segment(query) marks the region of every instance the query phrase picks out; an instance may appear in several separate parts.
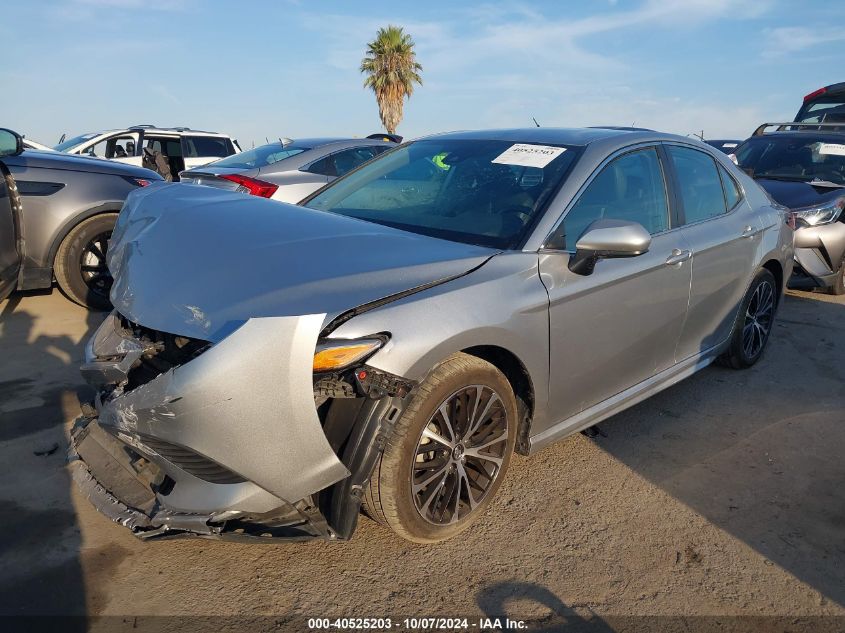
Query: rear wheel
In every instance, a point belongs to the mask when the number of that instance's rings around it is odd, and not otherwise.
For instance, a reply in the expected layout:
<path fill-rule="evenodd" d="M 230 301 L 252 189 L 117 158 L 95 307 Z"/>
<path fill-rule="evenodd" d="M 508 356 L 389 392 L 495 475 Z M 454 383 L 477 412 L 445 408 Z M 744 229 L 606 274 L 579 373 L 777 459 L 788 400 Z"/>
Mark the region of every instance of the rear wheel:
<path fill-rule="evenodd" d="M 844 255 L 838 271 L 836 282 L 831 286 L 826 289 L 829 294 L 838 296 L 845 295 L 845 257 Z"/>
<path fill-rule="evenodd" d="M 491 363 L 459 352 L 453 355 L 436 368 L 420 387 L 412 402 L 396 424 L 372 476 L 365 498 L 365 508 L 369 516 L 391 528 L 402 537 L 415 542 L 430 543 L 448 539 L 470 526 L 485 510 L 501 483 L 513 452 L 516 436 L 517 409 L 513 392 L 505 376 Z"/>
<path fill-rule="evenodd" d="M 107 248 L 118 214 L 108 213 L 95 216 L 82 222 L 73 229 L 60 245 L 54 263 L 54 273 L 61 289 L 71 300 L 83 306 L 97 310 L 111 310 L 109 295 L 112 283 L 112 278 L 106 263 Z"/>
<path fill-rule="evenodd" d="M 750 367 L 756 363 L 762 355 L 769 338 L 773 325 L 777 299 L 777 285 L 773 274 L 765 268 L 757 273 L 740 306 L 729 347 L 720 359 L 724 364 L 737 369 Z"/>

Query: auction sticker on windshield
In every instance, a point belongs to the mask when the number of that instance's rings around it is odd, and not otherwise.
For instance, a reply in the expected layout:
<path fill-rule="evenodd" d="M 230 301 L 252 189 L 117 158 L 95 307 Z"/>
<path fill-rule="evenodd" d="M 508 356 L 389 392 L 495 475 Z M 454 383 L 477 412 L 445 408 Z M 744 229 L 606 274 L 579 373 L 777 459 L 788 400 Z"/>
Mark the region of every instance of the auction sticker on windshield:
<path fill-rule="evenodd" d="M 824 155 L 832 155 L 845 156 L 845 144 L 822 143 L 819 148 L 819 154 Z"/>
<path fill-rule="evenodd" d="M 565 148 L 541 145 L 523 144 L 514 144 L 490 162 L 501 164 L 520 166 L 543 168 L 558 156 L 565 152 Z"/>

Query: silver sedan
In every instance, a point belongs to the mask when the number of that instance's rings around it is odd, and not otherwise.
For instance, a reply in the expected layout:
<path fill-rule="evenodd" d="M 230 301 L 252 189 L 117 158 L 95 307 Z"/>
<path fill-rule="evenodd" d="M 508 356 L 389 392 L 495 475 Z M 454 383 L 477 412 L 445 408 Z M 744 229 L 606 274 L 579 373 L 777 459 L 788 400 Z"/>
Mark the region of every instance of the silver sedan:
<path fill-rule="evenodd" d="M 180 179 L 182 183 L 204 185 L 292 203 L 296 203 L 325 185 L 396 145 L 392 141 L 367 138 L 362 139 L 334 138 L 304 138 L 296 140 L 283 139 L 214 162 L 204 166 L 181 172 Z"/>
<path fill-rule="evenodd" d="M 109 252 L 115 310 L 89 342 L 82 371 L 99 395 L 73 434 L 74 477 L 98 509 L 142 538 L 188 535 L 216 538 L 350 538 L 361 510 L 412 542 L 434 542 L 459 534 L 483 513 L 505 476 L 513 451 L 527 454 L 595 424 L 719 360 L 734 369 L 752 366 L 764 352 L 792 262 L 792 230 L 761 189 L 721 152 L 685 137 L 624 129 L 532 129 L 444 134 L 405 144 L 347 174 L 296 207 L 193 185 L 153 185 L 130 196 L 120 216 Z"/>

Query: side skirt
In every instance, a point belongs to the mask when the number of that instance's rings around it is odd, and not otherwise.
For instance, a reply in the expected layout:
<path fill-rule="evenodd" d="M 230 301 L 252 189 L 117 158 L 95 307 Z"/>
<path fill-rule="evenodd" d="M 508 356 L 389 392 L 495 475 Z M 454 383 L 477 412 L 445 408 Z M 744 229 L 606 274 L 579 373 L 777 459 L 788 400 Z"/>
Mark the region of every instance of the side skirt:
<path fill-rule="evenodd" d="M 711 364 L 723 350 L 724 345 L 720 344 L 673 366 L 650 378 L 595 405 L 567 419 L 558 422 L 546 430 L 529 439 L 529 454 L 533 454 L 549 444 L 594 425 L 618 413 L 679 382 Z"/>

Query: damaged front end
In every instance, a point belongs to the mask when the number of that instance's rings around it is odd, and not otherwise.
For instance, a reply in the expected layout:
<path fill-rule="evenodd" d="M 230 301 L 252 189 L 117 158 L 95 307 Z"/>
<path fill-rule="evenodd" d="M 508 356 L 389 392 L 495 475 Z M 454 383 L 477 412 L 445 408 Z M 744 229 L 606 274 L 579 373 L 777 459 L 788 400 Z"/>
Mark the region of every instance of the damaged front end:
<path fill-rule="evenodd" d="M 354 532 L 363 492 L 391 425 L 400 417 L 414 386 L 408 382 L 366 366 L 367 353 L 348 363 L 322 366 L 316 362 L 325 341 L 318 340 L 326 314 L 248 319 L 222 340 L 211 342 L 148 329 L 113 312 L 88 342 L 82 374 L 97 390 L 96 400 L 73 430 L 70 452 L 74 480 L 99 511 L 143 539 L 191 535 L 210 538 L 349 538 Z"/>

